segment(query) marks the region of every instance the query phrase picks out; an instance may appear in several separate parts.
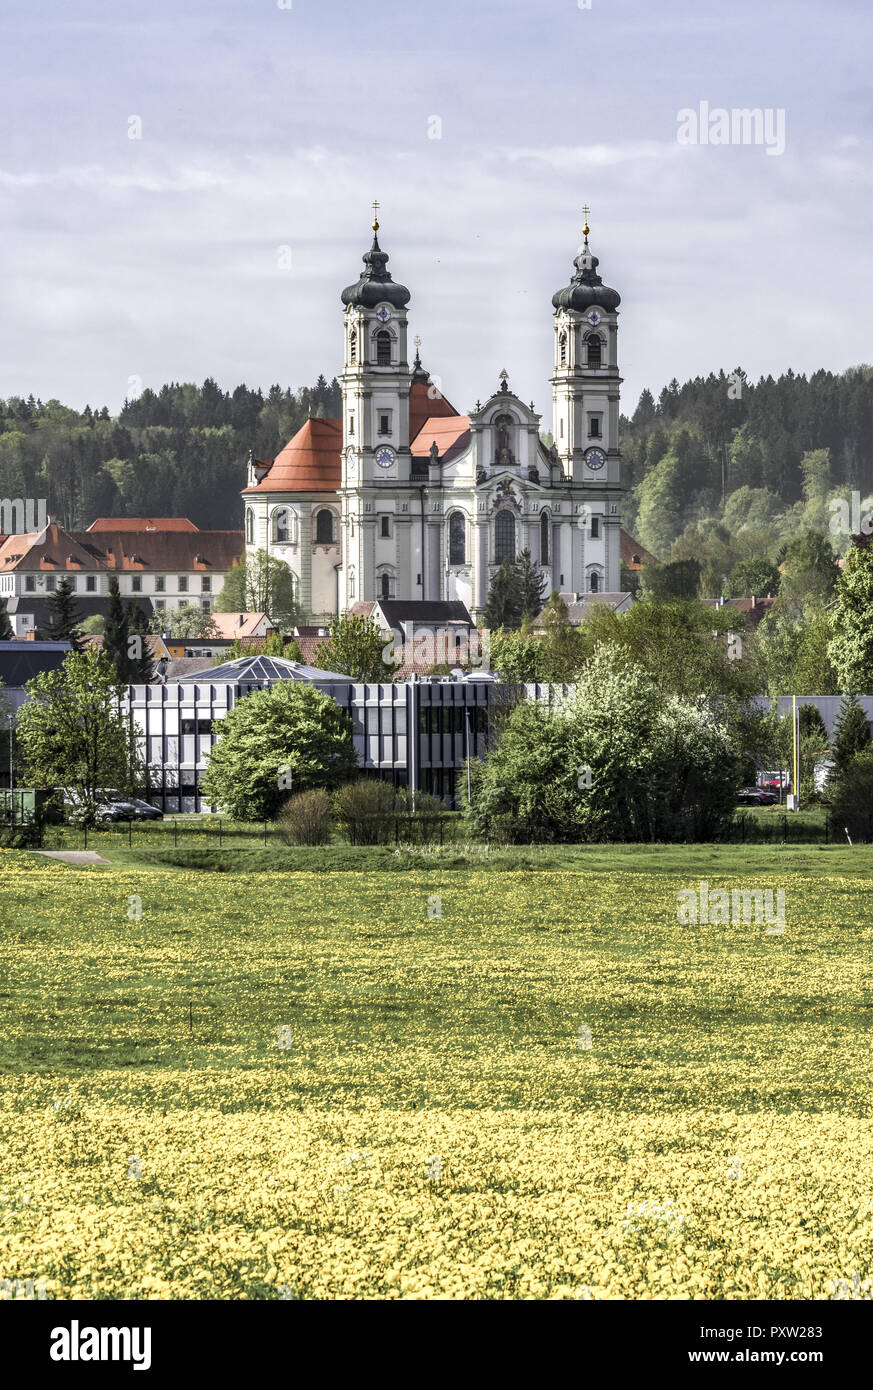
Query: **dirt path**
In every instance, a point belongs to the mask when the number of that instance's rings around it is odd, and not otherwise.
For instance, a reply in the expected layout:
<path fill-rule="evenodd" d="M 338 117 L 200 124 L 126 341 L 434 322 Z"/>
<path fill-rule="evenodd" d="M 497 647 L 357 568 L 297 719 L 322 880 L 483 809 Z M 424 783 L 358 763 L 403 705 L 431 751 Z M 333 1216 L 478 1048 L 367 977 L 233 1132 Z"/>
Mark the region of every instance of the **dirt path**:
<path fill-rule="evenodd" d="M 112 862 L 102 857 L 95 851 L 79 851 L 73 850 L 51 851 L 38 850 L 33 852 L 53 859 L 77 865 L 109 864 Z"/>

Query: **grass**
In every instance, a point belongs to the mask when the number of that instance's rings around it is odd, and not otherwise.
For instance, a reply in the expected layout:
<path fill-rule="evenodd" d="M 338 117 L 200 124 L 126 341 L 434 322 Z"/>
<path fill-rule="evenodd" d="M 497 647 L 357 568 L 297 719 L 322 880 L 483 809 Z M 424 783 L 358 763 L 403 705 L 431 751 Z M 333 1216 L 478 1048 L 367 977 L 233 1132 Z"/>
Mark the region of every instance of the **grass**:
<path fill-rule="evenodd" d="M 865 847 L 616 846 L 424 851 L 255 849 L 226 852 L 220 876 L 156 851 L 116 847 L 109 867 L 78 869 L 19 852 L 0 852 L 3 1031 L 0 1046 L 5 1151 L 0 1191 L 0 1276 L 47 1280 L 50 1297 L 830 1298 L 832 1281 L 867 1272 L 873 1221 L 865 1173 L 873 1154 L 870 979 L 872 851 Z M 680 927 L 676 893 L 705 878 L 714 886 L 786 889 L 786 932 L 773 937 L 762 924 Z"/>

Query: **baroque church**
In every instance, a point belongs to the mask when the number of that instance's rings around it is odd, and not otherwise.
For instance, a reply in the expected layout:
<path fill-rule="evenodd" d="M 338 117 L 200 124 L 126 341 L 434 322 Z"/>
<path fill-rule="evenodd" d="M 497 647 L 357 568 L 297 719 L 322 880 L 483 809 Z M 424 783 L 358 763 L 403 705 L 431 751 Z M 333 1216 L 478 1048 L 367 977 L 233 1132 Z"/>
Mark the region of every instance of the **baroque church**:
<path fill-rule="evenodd" d="M 527 548 L 552 588 L 571 597 L 620 591 L 620 530 L 619 377 L 617 349 L 618 292 L 604 285 L 590 247 L 586 208 L 585 236 L 568 285 L 554 293 L 553 445 L 540 438 L 540 415 L 511 391 L 505 370 L 493 395 L 461 415 L 435 386 L 416 352 L 411 366 L 407 346 L 409 289 L 393 280 L 378 240 L 379 221 L 359 279 L 342 292 L 344 347 L 342 419 L 309 419 L 273 461 L 250 459 L 244 498 L 246 551 L 267 550 L 290 565 L 308 622 L 322 622 L 364 600 L 461 600 L 477 623 L 482 618 L 490 583 L 500 563 Z"/>

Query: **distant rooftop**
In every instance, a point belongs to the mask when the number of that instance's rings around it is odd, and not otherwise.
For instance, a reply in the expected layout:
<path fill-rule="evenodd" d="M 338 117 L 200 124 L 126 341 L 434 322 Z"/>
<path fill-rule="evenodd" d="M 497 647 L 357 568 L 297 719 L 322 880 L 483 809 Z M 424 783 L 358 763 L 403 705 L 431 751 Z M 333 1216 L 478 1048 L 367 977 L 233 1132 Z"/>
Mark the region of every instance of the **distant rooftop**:
<path fill-rule="evenodd" d="M 10 640 L 0 642 L 0 682 L 7 688 L 21 687 L 28 681 L 42 672 L 58 669 L 71 649 L 71 643 L 64 641 L 40 641 Z"/>
<path fill-rule="evenodd" d="M 87 529 L 93 532 L 106 532 L 149 531 L 153 530 L 199 532 L 199 528 L 187 518 L 172 517 L 168 518 L 114 517 L 98 517 Z"/>

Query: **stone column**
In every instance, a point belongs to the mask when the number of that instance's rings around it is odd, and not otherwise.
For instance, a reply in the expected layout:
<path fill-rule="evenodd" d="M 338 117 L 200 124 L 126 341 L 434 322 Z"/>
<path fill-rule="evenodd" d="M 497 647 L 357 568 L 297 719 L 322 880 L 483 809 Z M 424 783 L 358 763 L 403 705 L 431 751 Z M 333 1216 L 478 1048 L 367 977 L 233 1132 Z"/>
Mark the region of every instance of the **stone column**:
<path fill-rule="evenodd" d="M 488 584 L 488 520 L 479 522 L 475 529 L 475 542 L 476 547 L 474 600 L 477 608 L 481 610 L 485 608 L 487 602 Z"/>
<path fill-rule="evenodd" d="M 440 538 L 441 528 L 439 524 L 429 520 L 427 526 L 427 561 L 426 598 L 430 601 L 442 598 L 440 564 Z"/>

